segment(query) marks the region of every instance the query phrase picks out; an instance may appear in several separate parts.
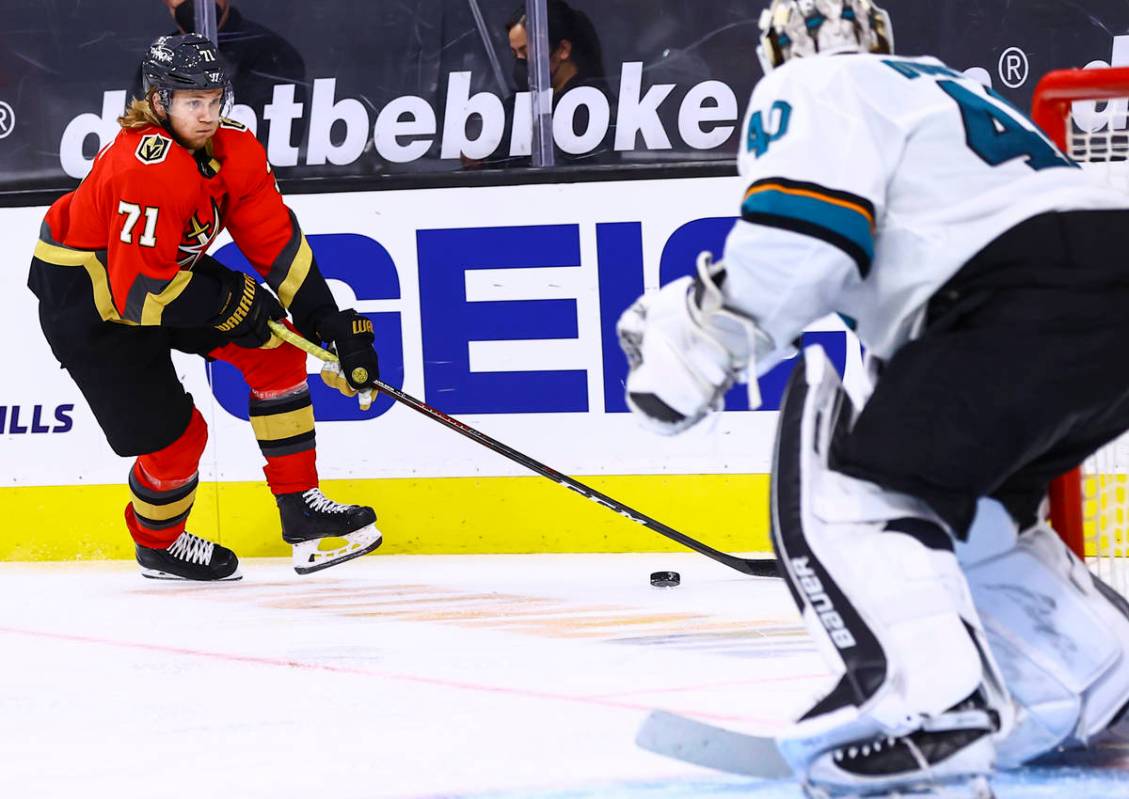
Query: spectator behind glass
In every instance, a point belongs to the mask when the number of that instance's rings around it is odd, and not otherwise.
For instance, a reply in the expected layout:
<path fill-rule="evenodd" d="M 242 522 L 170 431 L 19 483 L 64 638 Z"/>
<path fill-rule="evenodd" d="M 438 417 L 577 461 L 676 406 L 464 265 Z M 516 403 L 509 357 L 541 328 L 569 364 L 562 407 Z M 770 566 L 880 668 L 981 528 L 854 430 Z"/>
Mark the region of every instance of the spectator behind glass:
<path fill-rule="evenodd" d="M 265 143 L 266 124 L 263 117 L 264 107 L 271 102 L 275 84 L 295 84 L 294 101 L 306 105 L 307 92 L 305 63 L 297 49 L 277 33 L 247 18 L 228 0 L 215 0 L 218 35 L 218 48 L 231 72 L 235 103 L 252 107 L 258 121 L 258 138 Z M 195 31 L 195 0 L 163 0 L 179 29 L 172 33 L 190 33 Z M 304 149 L 305 117 L 294 120 L 290 130 L 290 144 Z M 135 78 L 133 96 L 141 97 L 141 77 L 139 71 Z"/>
<path fill-rule="evenodd" d="M 596 88 L 608 101 L 610 110 L 615 107 L 606 79 L 600 42 L 595 26 L 585 13 L 571 7 L 562 0 L 551 0 L 547 3 L 550 85 L 553 90 L 552 106 L 554 111 L 564 95 L 575 88 L 586 86 Z M 513 13 L 504 26 L 514 59 L 513 76 L 517 92 L 529 91 L 528 36 L 525 6 L 521 4 Z M 465 167 L 527 167 L 532 164 L 529 156 L 512 157 L 508 155 L 511 140 L 515 99 L 512 95 L 506 102 L 506 126 L 502 142 L 494 153 L 482 162 L 464 160 Z M 608 163 L 615 158 L 614 146 L 615 128 L 613 113 L 606 135 L 592 151 L 579 154 L 566 153 L 554 143 L 555 163 L 564 165 Z M 581 105 L 572 120 L 575 131 L 585 131 L 590 123 L 587 106 Z"/>

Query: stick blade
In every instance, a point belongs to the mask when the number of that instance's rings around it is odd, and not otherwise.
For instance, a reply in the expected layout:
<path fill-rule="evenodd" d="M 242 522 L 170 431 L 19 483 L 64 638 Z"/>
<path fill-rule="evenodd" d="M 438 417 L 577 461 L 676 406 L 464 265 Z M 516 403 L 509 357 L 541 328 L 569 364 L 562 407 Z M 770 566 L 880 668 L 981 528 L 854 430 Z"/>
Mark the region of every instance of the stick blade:
<path fill-rule="evenodd" d="M 784 779 L 792 777 L 792 771 L 780 754 L 772 738 L 744 734 L 717 727 L 666 711 L 657 710 L 652 712 L 642 724 L 636 737 L 636 745 L 650 752 L 719 771 L 762 779 Z"/>

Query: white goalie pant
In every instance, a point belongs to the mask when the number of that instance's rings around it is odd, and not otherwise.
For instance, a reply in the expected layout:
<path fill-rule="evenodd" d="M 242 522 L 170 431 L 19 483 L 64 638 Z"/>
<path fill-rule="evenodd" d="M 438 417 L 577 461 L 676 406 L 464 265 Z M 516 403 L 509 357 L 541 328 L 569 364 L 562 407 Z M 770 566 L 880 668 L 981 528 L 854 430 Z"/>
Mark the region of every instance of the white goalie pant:
<path fill-rule="evenodd" d="M 993 651 L 1018 710 L 1014 731 L 998 744 L 999 764 L 1012 767 L 1062 746 L 1082 745 L 1104 732 L 1126 709 L 1129 694 L 1129 606 L 1107 586 L 1099 586 L 1087 568 L 1048 526 L 1036 526 L 1017 536 L 1016 525 L 997 502 L 982 499 L 967 544 L 957 549 Z"/>
<path fill-rule="evenodd" d="M 967 584 L 954 554 L 951 537 L 923 502 L 832 471 L 827 465 L 829 446 L 838 426 L 849 423 L 853 409 L 829 360 L 819 347 L 809 347 L 790 384 L 781 417 L 773 475 L 773 541 L 806 624 L 828 662 L 842 676 L 836 687 L 778 740 L 782 753 L 799 775 L 817 780 L 828 765 L 827 751 L 878 736 L 896 737 L 919 731 L 979 691 L 987 710 L 996 711 L 1001 729 L 1011 729 L 1010 703 L 991 657 Z M 989 773 L 993 764 L 992 734 L 986 734 L 959 764 L 960 773 Z M 948 713 L 951 724 L 967 723 L 969 714 Z M 946 778 L 943 766 L 929 777 Z"/>

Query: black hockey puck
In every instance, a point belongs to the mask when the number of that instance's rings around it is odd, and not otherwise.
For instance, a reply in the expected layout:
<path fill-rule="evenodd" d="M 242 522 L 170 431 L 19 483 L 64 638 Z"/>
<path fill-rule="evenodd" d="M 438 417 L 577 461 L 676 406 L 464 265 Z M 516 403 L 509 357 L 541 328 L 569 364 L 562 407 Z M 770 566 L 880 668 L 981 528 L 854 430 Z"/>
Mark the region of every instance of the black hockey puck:
<path fill-rule="evenodd" d="M 680 586 L 680 576 L 678 572 L 672 571 L 657 571 L 650 574 L 650 581 L 652 586 L 664 588 L 675 587 Z"/>

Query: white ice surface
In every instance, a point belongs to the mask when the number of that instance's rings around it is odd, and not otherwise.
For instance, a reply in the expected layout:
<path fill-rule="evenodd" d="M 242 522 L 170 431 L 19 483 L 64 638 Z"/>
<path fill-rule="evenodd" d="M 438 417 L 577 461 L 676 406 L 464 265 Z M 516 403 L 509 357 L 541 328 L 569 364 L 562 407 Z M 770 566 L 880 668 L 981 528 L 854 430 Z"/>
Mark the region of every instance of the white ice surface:
<path fill-rule="evenodd" d="M 796 786 L 727 777 L 641 751 L 632 742 L 646 712 L 658 706 L 735 729 L 771 733 L 818 695 L 829 680 L 780 581 L 749 579 L 696 555 L 679 555 L 373 556 L 319 574 L 298 578 L 284 561 L 244 560 L 242 582 L 206 586 L 143 580 L 132 563 L 0 565 L 0 797 L 327 797 L 621 799 L 750 796 L 762 799 L 798 799 Z M 1000 798 L 1129 796 L 1123 772 L 1089 768 L 1077 771 L 1029 772 L 1000 779 Z M 651 570 L 680 570 L 682 587 L 656 590 L 647 581 Z"/>

